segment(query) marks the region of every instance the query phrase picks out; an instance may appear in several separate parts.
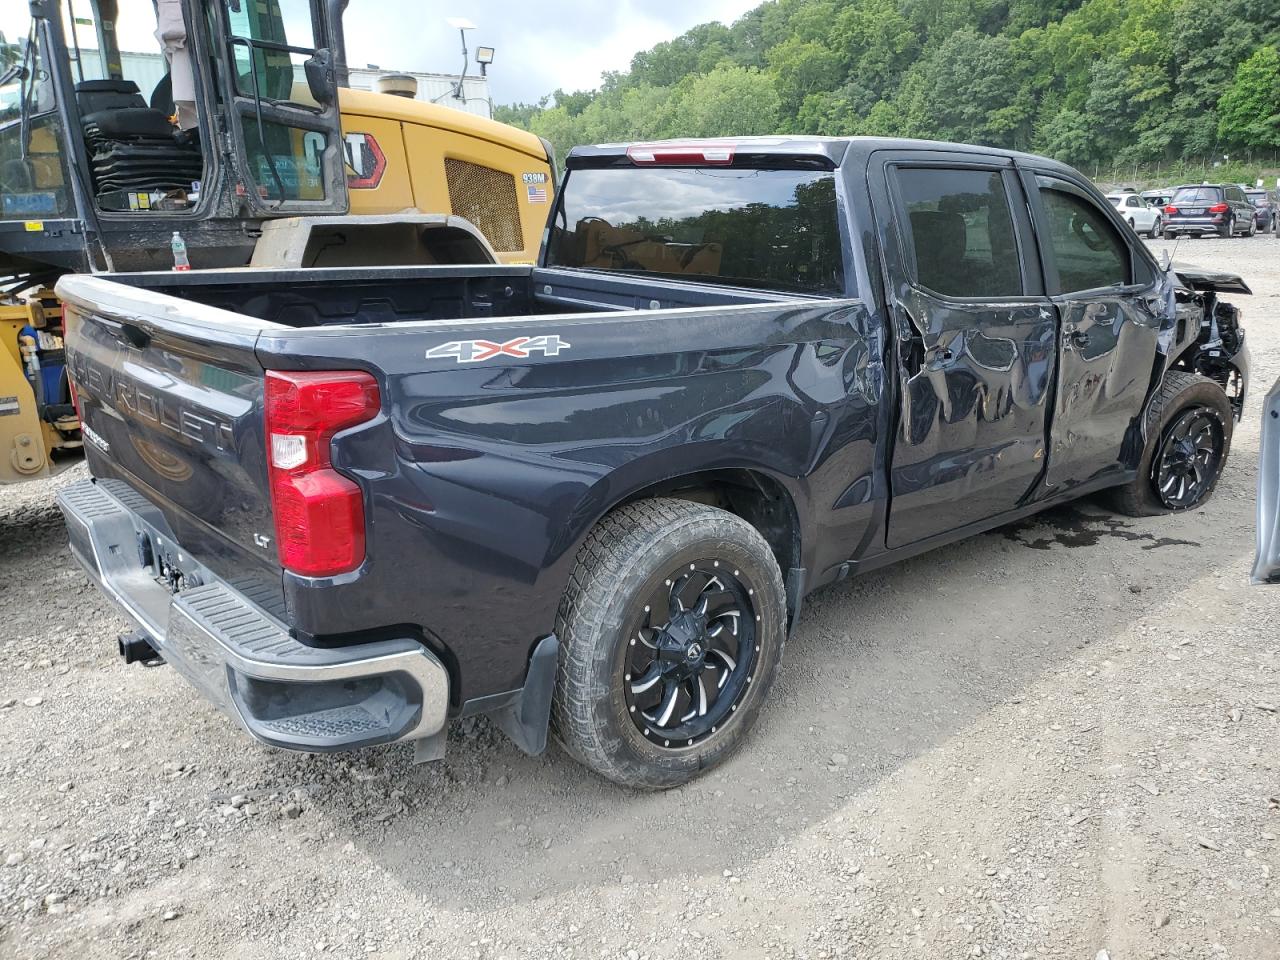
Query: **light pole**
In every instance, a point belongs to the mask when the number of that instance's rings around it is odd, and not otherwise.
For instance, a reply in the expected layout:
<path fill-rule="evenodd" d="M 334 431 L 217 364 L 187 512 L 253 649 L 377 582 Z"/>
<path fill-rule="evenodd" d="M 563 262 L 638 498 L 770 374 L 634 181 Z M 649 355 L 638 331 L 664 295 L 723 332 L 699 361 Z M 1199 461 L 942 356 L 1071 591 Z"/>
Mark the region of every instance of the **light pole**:
<path fill-rule="evenodd" d="M 464 17 L 448 17 L 447 21 L 449 25 L 459 30 L 462 46 L 462 53 L 463 59 L 461 71 L 454 92 L 454 98 L 465 102 L 464 84 L 468 63 L 468 51 L 466 39 L 466 31 L 476 29 L 474 23 Z"/>
<path fill-rule="evenodd" d="M 494 47 L 478 46 L 476 53 L 476 60 L 480 68 L 482 78 L 487 78 L 487 67 L 492 64 L 495 52 Z M 486 81 L 486 94 L 485 98 L 487 106 L 489 119 L 493 118 L 493 109 L 492 98 L 488 94 Z"/>

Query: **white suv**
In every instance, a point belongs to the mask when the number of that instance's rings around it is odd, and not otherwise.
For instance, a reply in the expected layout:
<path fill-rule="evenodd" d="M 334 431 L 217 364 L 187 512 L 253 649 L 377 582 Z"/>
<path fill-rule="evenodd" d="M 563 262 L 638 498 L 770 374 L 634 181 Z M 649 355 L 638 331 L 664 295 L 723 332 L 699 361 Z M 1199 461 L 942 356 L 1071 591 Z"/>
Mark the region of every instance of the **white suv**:
<path fill-rule="evenodd" d="M 1134 230 L 1153 239 L 1160 235 L 1162 220 L 1160 209 L 1150 205 L 1140 194 L 1127 192 L 1109 193 L 1107 198 Z"/>

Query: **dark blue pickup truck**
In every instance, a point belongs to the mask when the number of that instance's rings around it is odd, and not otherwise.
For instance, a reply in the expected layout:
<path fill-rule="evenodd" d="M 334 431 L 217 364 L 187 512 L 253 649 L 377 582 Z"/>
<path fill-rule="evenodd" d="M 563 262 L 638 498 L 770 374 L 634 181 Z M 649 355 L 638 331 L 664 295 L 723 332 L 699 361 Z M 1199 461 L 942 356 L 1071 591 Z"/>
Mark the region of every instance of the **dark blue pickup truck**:
<path fill-rule="evenodd" d="M 1218 294 L 1250 291 L 1239 278 L 1162 267 L 1085 177 L 1049 159 L 960 145 L 875 139 L 766 138 L 577 148 L 569 155 L 538 265 L 210 271 L 63 278 L 68 354 L 93 478 L 60 493 L 74 555 L 139 628 L 120 640 L 126 660 L 167 661 L 266 744 L 317 752 L 412 740 L 422 760 L 440 755 L 449 718 L 487 713 L 527 752 L 543 751 L 549 733 L 591 769 L 622 784 L 666 788 L 718 762 L 741 741 L 765 700 L 804 596 L 816 588 L 1105 488 L 1120 511 L 1145 515 L 1195 508 L 1210 495 L 1224 465 L 1249 370 L 1238 310 Z"/>

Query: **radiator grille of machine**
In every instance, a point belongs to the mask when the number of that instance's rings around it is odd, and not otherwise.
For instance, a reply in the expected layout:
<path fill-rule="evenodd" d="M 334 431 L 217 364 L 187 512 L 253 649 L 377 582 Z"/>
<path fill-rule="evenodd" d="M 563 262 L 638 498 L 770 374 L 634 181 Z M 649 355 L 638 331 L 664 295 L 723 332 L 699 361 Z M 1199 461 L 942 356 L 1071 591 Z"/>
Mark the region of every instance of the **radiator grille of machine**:
<path fill-rule="evenodd" d="M 508 173 L 458 159 L 445 158 L 445 169 L 452 213 L 468 220 L 478 228 L 497 252 L 515 252 L 523 249 L 524 243 L 517 197 L 515 178 Z"/>

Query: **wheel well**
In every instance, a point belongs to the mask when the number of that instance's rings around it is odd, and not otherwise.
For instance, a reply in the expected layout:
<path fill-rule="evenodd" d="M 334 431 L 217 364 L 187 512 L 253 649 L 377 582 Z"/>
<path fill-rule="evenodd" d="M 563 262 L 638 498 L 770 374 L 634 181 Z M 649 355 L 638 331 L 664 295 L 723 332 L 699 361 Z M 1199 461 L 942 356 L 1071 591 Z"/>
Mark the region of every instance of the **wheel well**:
<path fill-rule="evenodd" d="M 771 548 L 785 579 L 789 571 L 801 566 L 801 538 L 798 514 L 791 495 L 780 483 L 763 473 L 746 469 L 726 469 L 706 472 L 670 479 L 635 492 L 624 503 L 657 497 L 670 497 L 704 503 L 733 513 L 752 525 L 764 538 Z"/>

